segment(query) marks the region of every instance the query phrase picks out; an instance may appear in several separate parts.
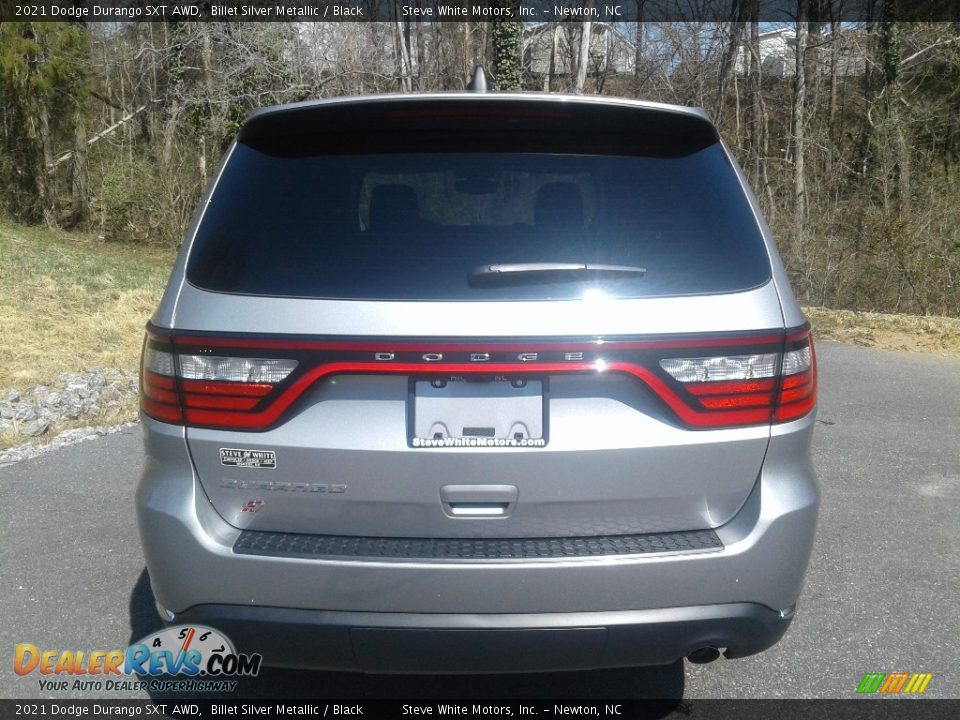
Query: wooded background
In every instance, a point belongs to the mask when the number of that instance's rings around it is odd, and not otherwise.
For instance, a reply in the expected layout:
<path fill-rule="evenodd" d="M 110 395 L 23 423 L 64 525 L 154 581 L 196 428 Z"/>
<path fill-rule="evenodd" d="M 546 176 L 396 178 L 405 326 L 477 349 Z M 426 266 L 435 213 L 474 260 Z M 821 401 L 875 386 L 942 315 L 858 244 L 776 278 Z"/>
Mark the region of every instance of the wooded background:
<path fill-rule="evenodd" d="M 496 88 L 616 95 L 705 107 L 749 176 L 775 234 L 802 303 L 836 308 L 960 316 L 960 136 L 960 23 L 902 23 L 891 16 L 870 24 L 844 24 L 820 8 L 815 22 L 805 0 L 799 0 L 798 21 L 784 30 L 754 21 L 663 23 L 429 23 L 412 21 L 352 23 L 0 23 L 0 212 L 19 222 L 91 230 L 108 242 L 177 244 L 218 161 L 248 111 L 258 106 L 314 98 L 368 93 L 463 90 L 476 63 L 488 68 Z"/>

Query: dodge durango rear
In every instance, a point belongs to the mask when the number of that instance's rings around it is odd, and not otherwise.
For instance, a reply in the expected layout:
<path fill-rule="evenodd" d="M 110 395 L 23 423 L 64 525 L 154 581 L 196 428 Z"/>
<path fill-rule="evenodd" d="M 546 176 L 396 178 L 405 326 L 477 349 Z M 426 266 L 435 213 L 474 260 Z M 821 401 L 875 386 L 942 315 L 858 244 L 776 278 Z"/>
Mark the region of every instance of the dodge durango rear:
<path fill-rule="evenodd" d="M 623 100 L 546 95 L 468 94 L 349 97 L 261 109 L 247 118 L 200 206 L 144 342 L 140 398 L 147 458 L 137 497 L 141 536 L 158 609 L 166 622 L 208 624 L 273 665 L 375 672 L 511 672 L 582 669 L 735 658 L 759 652 L 779 641 L 794 616 L 813 539 L 820 496 L 809 458 L 818 375 L 813 338 L 792 293 L 769 231 L 742 172 L 702 110 Z"/>

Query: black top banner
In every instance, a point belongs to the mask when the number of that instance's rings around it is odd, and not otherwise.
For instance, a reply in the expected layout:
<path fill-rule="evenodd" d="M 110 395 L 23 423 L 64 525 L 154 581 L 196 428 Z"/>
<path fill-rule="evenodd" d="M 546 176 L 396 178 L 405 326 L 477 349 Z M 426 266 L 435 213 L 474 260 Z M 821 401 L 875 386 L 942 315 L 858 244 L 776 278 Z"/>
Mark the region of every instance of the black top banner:
<path fill-rule="evenodd" d="M 811 21 L 869 22 L 893 19 L 901 21 L 960 21 L 960 0 L 886 0 L 886 9 L 883 0 L 205 0 L 201 1 L 165 0 L 0 0 L 0 21 L 151 22 L 259 21 L 264 22 L 317 21 L 340 22 L 385 21 L 448 22 L 483 22 L 512 21 L 525 23 L 598 21 L 610 23 L 680 21 L 713 22 L 732 21 L 791 22 L 797 17 L 799 3 L 805 3 L 805 15 Z"/>

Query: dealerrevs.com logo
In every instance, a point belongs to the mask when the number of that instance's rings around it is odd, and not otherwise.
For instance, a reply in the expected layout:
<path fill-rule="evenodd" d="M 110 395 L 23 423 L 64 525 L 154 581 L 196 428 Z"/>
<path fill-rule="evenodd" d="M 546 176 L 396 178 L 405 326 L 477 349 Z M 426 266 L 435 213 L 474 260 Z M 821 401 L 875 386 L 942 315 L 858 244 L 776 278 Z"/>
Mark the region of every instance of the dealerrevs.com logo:
<path fill-rule="evenodd" d="M 259 674 L 262 655 L 237 653 L 231 641 L 222 633 L 212 628 L 199 625 L 182 625 L 163 629 L 147 636 L 123 650 L 41 650 L 35 643 L 16 644 L 14 656 L 14 671 L 21 676 L 37 673 L 41 691 L 66 690 L 114 691 L 135 689 L 195 691 L 200 690 L 233 690 L 236 683 L 227 679 L 242 676 L 251 677 Z"/>

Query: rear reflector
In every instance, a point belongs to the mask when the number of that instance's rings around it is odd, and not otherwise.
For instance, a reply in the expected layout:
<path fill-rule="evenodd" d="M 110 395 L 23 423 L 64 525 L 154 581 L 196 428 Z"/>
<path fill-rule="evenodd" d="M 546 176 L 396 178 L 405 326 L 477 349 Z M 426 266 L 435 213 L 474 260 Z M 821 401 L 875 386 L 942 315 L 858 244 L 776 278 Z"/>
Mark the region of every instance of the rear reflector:
<path fill-rule="evenodd" d="M 786 333 L 745 334 L 618 340 L 531 342 L 406 343 L 391 341 L 343 342 L 288 338 L 265 338 L 166 335 L 150 330 L 144 345 L 141 373 L 141 407 L 144 413 L 164 422 L 247 431 L 264 431 L 282 422 L 294 404 L 319 380 L 338 374 L 463 375 L 530 375 L 623 373 L 646 385 L 664 404 L 679 424 L 690 429 L 715 429 L 784 422 L 805 416 L 816 403 L 816 360 L 808 328 Z"/>
<path fill-rule="evenodd" d="M 703 427 L 726 427 L 761 422 L 783 422 L 799 418 L 811 411 L 815 404 L 815 367 L 812 339 L 807 330 L 787 337 L 783 352 L 725 356 L 660 359 L 659 364 L 689 395 L 685 398 L 688 404 L 703 410 L 691 424 Z"/>

